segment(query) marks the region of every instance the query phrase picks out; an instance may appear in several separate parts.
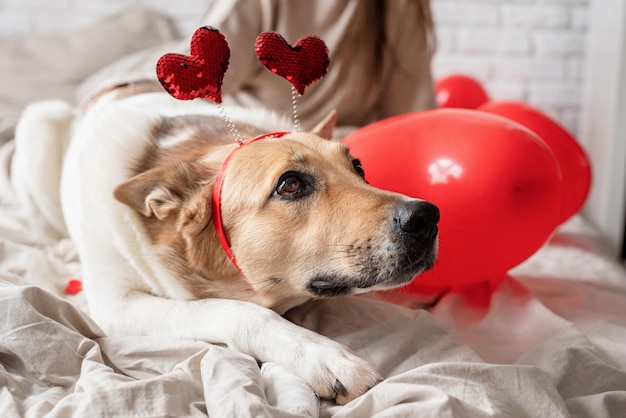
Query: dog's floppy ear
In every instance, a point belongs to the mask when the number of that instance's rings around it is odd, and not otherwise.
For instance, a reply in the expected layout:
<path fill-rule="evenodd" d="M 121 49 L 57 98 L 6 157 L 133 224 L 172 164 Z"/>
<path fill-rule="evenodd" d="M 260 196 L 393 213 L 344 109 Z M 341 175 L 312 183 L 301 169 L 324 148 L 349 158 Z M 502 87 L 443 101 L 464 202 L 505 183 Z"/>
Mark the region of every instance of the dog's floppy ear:
<path fill-rule="evenodd" d="M 337 121 L 337 110 L 332 110 L 325 118 L 314 127 L 311 133 L 328 140 L 332 139 L 333 131 L 336 125 Z"/>
<path fill-rule="evenodd" d="M 194 164 L 171 164 L 171 165 L 152 169 L 133 177 L 116 187 L 114 191 L 114 197 L 120 202 L 125 204 L 144 216 L 149 218 L 153 216 L 160 220 L 178 214 L 194 185 L 198 185 L 198 171 Z"/>

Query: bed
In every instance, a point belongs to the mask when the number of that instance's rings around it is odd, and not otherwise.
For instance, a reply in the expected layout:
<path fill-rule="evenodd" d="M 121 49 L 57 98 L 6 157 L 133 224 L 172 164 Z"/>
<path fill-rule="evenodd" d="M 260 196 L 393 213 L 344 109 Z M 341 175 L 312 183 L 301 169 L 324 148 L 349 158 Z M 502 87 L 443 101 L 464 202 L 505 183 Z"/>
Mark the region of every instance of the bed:
<path fill-rule="evenodd" d="M 287 313 L 291 320 L 344 343 L 373 364 L 386 379 L 361 397 L 344 406 L 318 400 L 304 383 L 275 364 L 258 365 L 255 359 L 227 348 L 198 341 L 145 337 L 108 337 L 91 318 L 82 293 L 67 292 L 68 282 L 81 276 L 80 260 L 72 243 L 39 221 L 37 213 L 20 205 L 11 186 L 10 167 L 14 150 L 13 129 L 20 110 L 28 101 L 56 97 L 70 100 L 81 79 L 106 61 L 156 42 L 171 40 L 175 35 L 164 19 L 147 11 L 114 17 L 82 34 L 58 35 L 86 40 L 83 45 L 59 42 L 59 38 L 14 39 L 0 43 L 0 68 L 7 87 L 2 95 L 0 143 L 0 416 L 83 416 L 340 417 L 613 417 L 626 416 L 626 270 L 604 250 L 602 235 L 579 214 L 557 229 L 549 241 L 532 257 L 511 271 L 482 304 L 463 292 L 446 294 L 431 307 L 417 306 L 411 298 L 397 299 L 393 304 L 380 295 L 363 295 L 307 304 Z M 136 44 L 95 56 L 89 67 L 70 66 L 57 70 L 49 68 L 43 81 L 34 60 L 42 49 L 74 58 L 77 48 L 95 48 L 87 39 L 99 39 L 108 31 L 121 37 L 132 37 Z M 50 51 L 51 44 L 68 46 L 72 51 Z M 49 90 L 31 88 L 39 83 Z M 136 37 L 139 27 L 146 37 Z M 25 52 L 16 58 L 15 50 Z"/>

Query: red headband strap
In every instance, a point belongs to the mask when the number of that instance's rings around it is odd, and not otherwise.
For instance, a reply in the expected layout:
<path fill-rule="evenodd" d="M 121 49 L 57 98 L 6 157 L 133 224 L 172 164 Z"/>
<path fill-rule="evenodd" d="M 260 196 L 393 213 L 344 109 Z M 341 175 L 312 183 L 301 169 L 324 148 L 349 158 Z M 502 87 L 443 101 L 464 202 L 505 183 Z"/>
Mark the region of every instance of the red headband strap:
<path fill-rule="evenodd" d="M 274 132 L 257 136 L 244 143 L 238 143 L 238 145 L 227 157 L 223 163 L 217 175 L 212 191 L 212 207 L 213 221 L 217 236 L 218 239 L 224 251 L 229 259 L 241 274 L 245 276 L 238 264 L 234 255 L 223 225 L 221 211 L 221 197 L 225 174 L 228 165 L 234 153 L 244 145 L 266 138 L 274 138 L 281 137 L 289 132 Z"/>

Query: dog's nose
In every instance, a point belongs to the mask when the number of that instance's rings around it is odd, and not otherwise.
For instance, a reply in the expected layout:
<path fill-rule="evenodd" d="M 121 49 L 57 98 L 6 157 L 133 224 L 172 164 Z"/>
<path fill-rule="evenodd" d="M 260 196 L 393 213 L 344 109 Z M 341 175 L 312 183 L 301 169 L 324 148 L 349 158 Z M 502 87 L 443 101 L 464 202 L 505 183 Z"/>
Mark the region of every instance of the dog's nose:
<path fill-rule="evenodd" d="M 394 223 L 403 233 L 428 236 L 437 231 L 436 226 L 440 219 L 440 213 L 438 207 L 431 203 L 425 201 L 415 200 L 411 200 L 402 203 L 396 207 L 394 217 Z"/>

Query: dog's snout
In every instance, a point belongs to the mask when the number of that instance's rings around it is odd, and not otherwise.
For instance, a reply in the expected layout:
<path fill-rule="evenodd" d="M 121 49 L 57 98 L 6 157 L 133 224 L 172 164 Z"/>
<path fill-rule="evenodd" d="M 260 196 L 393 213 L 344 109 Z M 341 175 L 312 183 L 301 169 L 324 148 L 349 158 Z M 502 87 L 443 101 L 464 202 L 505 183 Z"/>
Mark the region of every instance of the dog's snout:
<path fill-rule="evenodd" d="M 439 221 L 440 217 L 439 209 L 433 204 L 425 201 L 413 200 L 402 203 L 396 207 L 394 218 L 394 223 L 401 231 L 408 234 L 423 235 L 427 236 L 438 230 L 436 226 Z"/>

